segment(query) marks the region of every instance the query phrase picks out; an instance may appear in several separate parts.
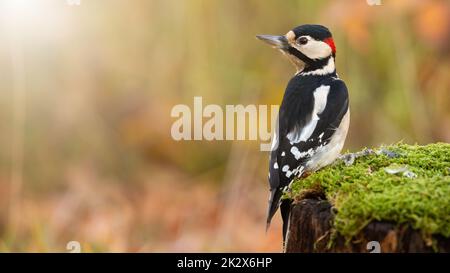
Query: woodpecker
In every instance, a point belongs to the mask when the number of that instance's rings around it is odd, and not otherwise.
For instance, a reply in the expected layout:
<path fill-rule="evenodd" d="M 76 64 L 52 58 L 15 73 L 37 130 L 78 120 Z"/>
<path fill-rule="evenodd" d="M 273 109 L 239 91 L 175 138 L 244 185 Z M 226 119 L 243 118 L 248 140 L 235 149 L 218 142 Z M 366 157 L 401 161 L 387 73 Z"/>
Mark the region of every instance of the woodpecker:
<path fill-rule="evenodd" d="M 296 27 L 283 36 L 269 35 L 257 35 L 256 37 L 282 52 L 294 65 L 297 71 L 287 84 L 280 108 L 272 142 L 269 163 L 269 177 L 270 193 L 267 220 L 267 229 L 279 206 L 283 222 L 283 242 L 285 242 L 288 228 L 291 205 L 291 200 L 281 198 L 284 192 L 290 190 L 291 183 L 297 177 L 301 178 L 333 162 L 339 155 L 343 147 L 348 130 L 350 117 L 348 91 L 346 85 L 337 75 L 335 66 L 336 48 L 330 31 L 325 26 L 308 24 Z"/>

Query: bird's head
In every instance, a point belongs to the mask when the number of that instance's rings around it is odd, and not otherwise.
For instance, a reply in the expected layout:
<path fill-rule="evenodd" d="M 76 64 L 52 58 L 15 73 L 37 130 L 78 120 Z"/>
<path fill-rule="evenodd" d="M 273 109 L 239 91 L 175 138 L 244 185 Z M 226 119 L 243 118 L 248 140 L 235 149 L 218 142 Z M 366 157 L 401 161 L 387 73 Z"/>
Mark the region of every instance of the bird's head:
<path fill-rule="evenodd" d="M 317 71 L 318 74 L 334 73 L 334 60 L 336 52 L 336 48 L 330 31 L 326 27 L 319 25 L 312 25 L 308 24 L 299 26 L 287 32 L 287 35 L 256 35 L 257 38 L 267 43 L 273 47 L 280 50 L 284 54 L 293 62 L 299 72 L 306 72 L 315 73 L 312 71 Z"/>

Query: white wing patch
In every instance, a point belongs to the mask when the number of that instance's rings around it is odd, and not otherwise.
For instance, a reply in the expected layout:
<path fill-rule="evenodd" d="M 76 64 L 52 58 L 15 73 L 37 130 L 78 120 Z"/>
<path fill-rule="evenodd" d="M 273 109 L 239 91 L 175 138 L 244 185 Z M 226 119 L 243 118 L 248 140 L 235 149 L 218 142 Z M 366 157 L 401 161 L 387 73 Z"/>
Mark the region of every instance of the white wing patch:
<path fill-rule="evenodd" d="M 288 138 L 291 144 L 299 143 L 301 141 L 307 141 L 311 136 L 315 129 L 320 118 L 318 116 L 326 108 L 328 93 L 329 95 L 330 86 L 323 85 L 319 87 L 314 91 L 314 107 L 312 112 L 311 119 L 304 128 L 299 128 L 295 127 L 292 131 L 287 134 L 287 138 Z"/>
<path fill-rule="evenodd" d="M 295 146 L 293 146 L 290 151 L 294 156 L 296 160 L 301 159 L 299 158 L 304 158 L 306 156 L 313 156 L 314 152 L 314 149 L 312 148 L 304 152 L 300 152 L 298 148 Z"/>

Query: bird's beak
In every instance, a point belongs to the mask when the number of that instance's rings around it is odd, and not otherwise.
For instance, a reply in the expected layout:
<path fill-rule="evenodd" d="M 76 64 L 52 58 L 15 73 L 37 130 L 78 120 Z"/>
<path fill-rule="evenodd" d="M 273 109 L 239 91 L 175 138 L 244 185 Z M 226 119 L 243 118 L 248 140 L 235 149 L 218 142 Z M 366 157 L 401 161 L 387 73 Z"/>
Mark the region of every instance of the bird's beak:
<path fill-rule="evenodd" d="M 269 35 L 257 35 L 256 37 L 264 42 L 268 43 L 270 45 L 274 48 L 283 50 L 287 50 L 289 48 L 289 44 L 285 36 Z"/>

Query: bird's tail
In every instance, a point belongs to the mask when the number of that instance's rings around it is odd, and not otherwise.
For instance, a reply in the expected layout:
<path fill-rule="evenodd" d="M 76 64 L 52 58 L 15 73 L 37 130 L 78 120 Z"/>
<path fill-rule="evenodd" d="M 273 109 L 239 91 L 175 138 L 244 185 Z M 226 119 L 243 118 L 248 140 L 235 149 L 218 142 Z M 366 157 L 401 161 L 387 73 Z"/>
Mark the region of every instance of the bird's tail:
<path fill-rule="evenodd" d="M 280 208 L 281 214 L 283 222 L 283 245 L 285 243 L 288 227 L 289 219 L 291 208 L 292 200 L 281 200 L 281 198 L 283 194 L 282 190 L 281 190 L 277 188 L 271 190 L 270 194 L 268 212 L 266 227 L 266 232 L 270 226 L 271 221 L 279 206 Z"/>
<path fill-rule="evenodd" d="M 280 205 L 280 201 L 282 196 L 282 192 L 280 189 L 276 188 L 275 189 L 271 189 L 270 194 L 268 210 L 267 217 L 266 228 L 266 232 L 270 226 L 271 221 L 278 208 Z"/>
<path fill-rule="evenodd" d="M 283 201 L 282 199 L 280 206 L 280 210 L 283 222 L 283 248 L 285 247 L 285 243 L 287 238 L 287 233 L 288 231 L 290 214 L 291 210 L 292 200 L 288 199 L 284 199 Z"/>

